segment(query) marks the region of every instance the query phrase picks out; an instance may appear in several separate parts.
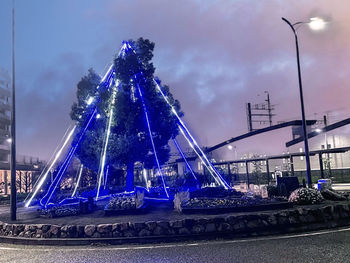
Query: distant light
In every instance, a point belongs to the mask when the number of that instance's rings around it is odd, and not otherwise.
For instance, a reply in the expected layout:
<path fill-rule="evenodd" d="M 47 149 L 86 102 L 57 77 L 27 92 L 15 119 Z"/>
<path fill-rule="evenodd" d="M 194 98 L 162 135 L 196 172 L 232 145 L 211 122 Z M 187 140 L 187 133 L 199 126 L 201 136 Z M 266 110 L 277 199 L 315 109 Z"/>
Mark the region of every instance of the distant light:
<path fill-rule="evenodd" d="M 230 151 L 231 149 L 232 151 L 233 147 L 232 145 L 228 145 L 227 147 Z"/>
<path fill-rule="evenodd" d="M 98 119 L 102 116 L 99 114 L 97 114 L 96 117 Z"/>
<path fill-rule="evenodd" d="M 322 131 L 322 129 L 318 128 L 315 130 L 317 133 L 321 133 Z"/>
<path fill-rule="evenodd" d="M 88 104 L 86 105 L 90 105 L 94 100 L 94 98 L 93 97 L 89 97 L 89 98 L 86 103 Z"/>
<path fill-rule="evenodd" d="M 327 23 L 327 22 L 322 19 L 323 18 L 317 17 L 312 17 L 314 18 L 310 18 L 310 22 L 308 24 L 310 28 L 311 29 L 317 31 L 324 29 Z"/>
<path fill-rule="evenodd" d="M 5 142 L 11 143 L 13 141 L 11 140 L 13 139 L 9 138 L 5 140 L 7 141 Z"/>

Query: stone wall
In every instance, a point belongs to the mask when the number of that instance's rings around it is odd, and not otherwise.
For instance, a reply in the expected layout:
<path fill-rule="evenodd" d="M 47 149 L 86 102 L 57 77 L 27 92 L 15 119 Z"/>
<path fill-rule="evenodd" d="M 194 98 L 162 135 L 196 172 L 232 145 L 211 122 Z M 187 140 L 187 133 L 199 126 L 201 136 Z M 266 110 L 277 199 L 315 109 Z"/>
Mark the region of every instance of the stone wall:
<path fill-rule="evenodd" d="M 218 216 L 211 218 L 190 218 L 174 221 L 152 221 L 141 223 L 123 223 L 92 225 L 68 225 L 30 224 L 26 225 L 22 224 L 12 224 L 0 222 L 0 237 L 15 237 L 36 239 L 55 238 L 87 238 L 91 239 L 98 238 L 130 238 L 159 237 L 170 236 L 174 237 L 193 236 L 228 236 L 259 235 L 289 232 L 312 230 L 346 225 L 350 223 L 350 203 L 343 202 L 330 205 L 325 205 L 301 207 L 286 210 L 250 213 L 245 215 L 233 215 Z"/>

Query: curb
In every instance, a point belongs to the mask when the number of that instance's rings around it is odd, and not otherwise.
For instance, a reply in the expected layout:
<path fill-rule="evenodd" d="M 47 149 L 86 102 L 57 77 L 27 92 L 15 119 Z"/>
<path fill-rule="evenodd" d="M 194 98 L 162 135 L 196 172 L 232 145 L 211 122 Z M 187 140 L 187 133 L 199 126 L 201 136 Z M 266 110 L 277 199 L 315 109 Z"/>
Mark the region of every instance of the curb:
<path fill-rule="evenodd" d="M 336 202 L 338 203 L 319 205 L 311 207 L 296 207 L 291 209 L 275 211 L 263 211 L 254 213 L 238 214 L 233 213 L 211 217 L 189 218 L 167 221 L 151 221 L 136 223 L 126 222 L 110 224 L 88 225 L 70 225 L 36 224 L 16 224 L 0 222 L 0 243 L 6 243 L 32 245 L 85 245 L 102 243 L 111 244 L 123 244 L 167 243 L 177 241 L 200 240 L 248 237 L 253 237 L 290 233 L 304 232 L 346 226 L 350 226 L 350 202 Z"/>
<path fill-rule="evenodd" d="M 0 243 L 21 245 L 56 246 L 72 246 L 95 245 L 103 244 L 112 245 L 139 244 L 173 243 L 176 242 L 193 241 L 220 240 L 229 240 L 241 238 L 258 237 L 272 236 L 277 235 L 284 234 L 301 233 L 320 230 L 331 229 L 350 226 L 349 220 L 345 219 L 346 220 L 332 221 L 323 224 L 317 223 L 308 225 L 301 227 L 288 227 L 290 228 L 277 227 L 274 229 L 269 229 L 262 231 L 234 233 L 206 233 L 200 234 L 178 235 L 149 236 L 147 237 L 130 237 L 108 238 L 29 238 L 6 236 L 0 236 Z"/>

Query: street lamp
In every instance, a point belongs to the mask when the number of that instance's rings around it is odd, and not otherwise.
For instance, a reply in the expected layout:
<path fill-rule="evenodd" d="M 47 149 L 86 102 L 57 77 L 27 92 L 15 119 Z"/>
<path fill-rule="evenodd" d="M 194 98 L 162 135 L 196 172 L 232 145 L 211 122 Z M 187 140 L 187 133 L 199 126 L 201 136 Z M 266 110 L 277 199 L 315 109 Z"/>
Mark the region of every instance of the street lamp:
<path fill-rule="evenodd" d="M 16 125 L 15 112 L 15 0 L 13 0 L 12 5 L 12 62 L 12 91 L 11 120 L 11 154 L 10 159 L 11 181 L 11 187 L 10 204 L 10 208 L 11 220 L 16 221 L 17 203 L 16 177 L 16 128 L 15 123 Z"/>
<path fill-rule="evenodd" d="M 296 52 L 298 72 L 299 87 L 302 118 L 302 124 L 304 140 L 305 154 L 307 181 L 308 187 L 312 187 L 312 182 L 309 151 L 306 124 L 303 95 L 300 64 L 299 52 L 298 41 L 298 37 L 296 31 L 297 30 L 296 26 L 304 24 L 308 24 L 311 30 L 320 30 L 324 28 L 326 24 L 326 22 L 322 19 L 317 17 L 311 18 L 309 22 L 298 22 L 293 24 L 289 22 L 286 18 L 282 17 L 282 20 L 288 24 L 294 33 L 296 46 Z"/>

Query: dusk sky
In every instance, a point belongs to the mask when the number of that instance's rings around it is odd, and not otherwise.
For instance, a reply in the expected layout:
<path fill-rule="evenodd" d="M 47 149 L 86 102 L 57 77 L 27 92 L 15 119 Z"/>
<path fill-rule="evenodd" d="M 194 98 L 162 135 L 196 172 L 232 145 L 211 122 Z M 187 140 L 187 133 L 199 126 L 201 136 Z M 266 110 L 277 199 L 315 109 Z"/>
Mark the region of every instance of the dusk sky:
<path fill-rule="evenodd" d="M 306 116 L 310 119 L 320 119 L 327 111 L 332 122 L 349 117 L 350 53 L 350 0 L 257 0 L 253 1 L 239 0 L 191 0 L 143 0 L 116 1 L 100 0 L 16 0 L 16 77 L 17 111 L 17 151 L 22 154 L 48 159 L 71 122 L 69 114 L 75 96 L 77 83 L 90 67 L 102 75 L 125 39 L 147 38 L 155 43 L 154 62 L 156 73 L 164 83 L 169 85 L 173 94 L 181 103 L 185 116 L 185 120 L 202 145 L 210 146 L 232 137 L 247 132 L 245 102 L 259 103 L 265 98 L 264 91 L 268 91 L 276 109 L 274 122 L 286 120 L 301 119 L 294 38 L 290 28 L 281 19 L 282 15 L 293 22 L 305 21 L 314 16 L 324 17 L 329 23 L 323 32 L 313 32 L 305 25 L 298 30 L 301 56 Z M 284 142 L 292 137 L 290 129 L 280 132 L 276 132 L 240 142 L 235 145 L 240 153 L 252 152 L 276 154 L 285 150 Z M 11 16 L 12 0 L 0 0 L 0 67 L 11 73 Z"/>

